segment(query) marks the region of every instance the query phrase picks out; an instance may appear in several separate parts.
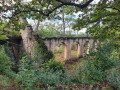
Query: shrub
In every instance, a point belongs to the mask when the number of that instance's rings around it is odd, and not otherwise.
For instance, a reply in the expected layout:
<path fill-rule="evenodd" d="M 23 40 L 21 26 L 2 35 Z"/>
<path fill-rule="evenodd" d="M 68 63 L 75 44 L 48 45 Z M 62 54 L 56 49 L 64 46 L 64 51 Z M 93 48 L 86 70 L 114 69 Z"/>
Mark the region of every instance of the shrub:
<path fill-rule="evenodd" d="M 4 46 L 0 46 L 0 72 L 5 72 L 8 68 L 10 70 L 12 66 L 13 63 L 12 62 L 10 57 L 6 54 L 5 47 Z"/>
<path fill-rule="evenodd" d="M 68 79 L 67 78 L 63 73 L 58 71 L 53 73 L 53 71 L 49 71 L 37 70 L 38 71 L 32 70 L 27 70 L 23 72 L 19 72 L 18 77 L 17 77 L 19 82 L 22 82 L 21 87 L 21 89 L 24 88 L 28 90 L 33 90 L 34 86 L 36 88 L 44 88 L 46 86 L 51 86 L 55 85 L 53 86 L 58 85 L 69 83 Z"/>
<path fill-rule="evenodd" d="M 57 71 L 64 71 L 63 64 L 63 63 L 56 61 L 53 59 L 52 59 L 47 63 L 45 64 L 47 65 L 45 65 L 48 71 L 51 70 L 54 72 Z"/>
<path fill-rule="evenodd" d="M 86 61 L 83 61 L 80 66 L 79 66 L 77 70 L 78 70 L 76 77 L 78 80 L 78 82 L 85 83 L 96 84 L 94 83 L 100 82 L 104 82 L 106 81 L 107 71 L 115 66 L 115 60 L 117 60 L 113 57 L 111 58 L 113 50 L 114 50 L 114 46 L 110 43 L 108 43 L 104 44 L 102 46 L 102 44 L 98 46 L 97 51 L 97 52 L 91 50 L 89 55 L 86 55 L 85 57 Z"/>
<path fill-rule="evenodd" d="M 48 49 L 44 42 L 41 38 L 41 37 L 38 36 L 40 35 L 36 35 L 36 40 L 37 42 L 35 50 L 35 56 L 34 60 L 38 61 L 36 60 L 40 61 L 41 59 L 41 64 L 42 64 L 47 62 L 55 56 L 53 55 L 52 51 L 48 50 Z"/>
<path fill-rule="evenodd" d="M 10 86 L 11 85 L 11 81 L 8 77 L 4 75 L 0 75 L 0 85 L 6 87 Z"/>
<path fill-rule="evenodd" d="M 117 70 L 112 70 L 107 76 L 107 81 L 108 85 L 109 85 L 115 89 L 115 90 L 119 90 L 120 88 L 120 72 Z"/>
<path fill-rule="evenodd" d="M 43 68 L 39 68 L 33 60 L 32 61 L 27 59 L 30 59 L 27 56 L 23 57 L 20 61 L 19 67 L 19 71 L 17 75 L 17 78 L 16 78 L 18 82 L 22 82 L 21 87 L 21 89 L 26 88 L 24 89 L 31 90 L 35 88 L 46 87 L 44 86 L 51 85 L 55 85 L 68 83 L 68 80 L 65 78 L 67 78 L 65 73 L 61 72 L 61 71 L 63 68 L 62 64 L 57 63 L 59 62 L 55 62 L 52 60 L 51 59 L 47 65 L 46 63 L 47 67 L 48 68 L 41 67 Z M 53 73 L 53 70 L 57 70 L 55 71 Z M 48 69 L 49 67 L 49 71 Z"/>

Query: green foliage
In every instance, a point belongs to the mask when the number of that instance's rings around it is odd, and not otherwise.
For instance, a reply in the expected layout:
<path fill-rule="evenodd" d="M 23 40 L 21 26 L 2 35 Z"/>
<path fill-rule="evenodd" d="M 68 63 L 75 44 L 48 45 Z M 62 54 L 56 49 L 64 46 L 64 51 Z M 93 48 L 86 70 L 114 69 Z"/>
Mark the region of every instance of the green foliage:
<path fill-rule="evenodd" d="M 107 79 L 108 85 L 112 86 L 114 89 L 119 90 L 120 88 L 120 71 L 118 70 L 112 70 L 107 77 Z"/>
<path fill-rule="evenodd" d="M 42 36 L 43 37 L 61 37 L 65 36 L 70 37 L 74 37 L 77 35 L 73 35 L 72 32 L 73 31 L 66 31 L 64 35 L 64 32 L 62 30 L 62 26 L 63 25 L 59 24 L 57 26 L 54 24 L 49 24 L 48 26 L 40 27 L 38 34 Z"/>
<path fill-rule="evenodd" d="M 64 53 L 64 45 L 61 43 L 59 43 L 57 48 L 56 46 L 55 49 L 54 53 Z M 58 48 L 59 48 L 59 49 L 58 50 Z"/>
<path fill-rule="evenodd" d="M 48 69 L 48 71 L 52 70 L 53 72 L 60 71 L 64 71 L 63 64 L 64 63 L 61 63 L 57 61 L 56 61 L 53 59 L 51 59 L 46 65 L 46 66 Z"/>
<path fill-rule="evenodd" d="M 64 37 L 62 36 L 69 37 L 86 37 L 90 36 L 90 35 L 82 33 L 80 33 L 77 35 L 73 34 L 74 31 L 72 30 L 68 30 L 70 31 L 66 30 L 64 35 L 64 31 L 62 29 L 62 25 L 61 24 L 57 24 L 57 26 L 54 24 L 49 24 L 49 25 L 42 27 L 39 28 L 38 34 L 42 36 L 43 38 L 46 37 Z"/>
<path fill-rule="evenodd" d="M 47 0 L 39 1 L 41 0 L 33 0 L 29 2 L 28 1 L 18 0 L 17 0 L 5 2 L 3 1 L 5 0 L 1 1 L 0 12 L 2 16 L 0 18 L 1 21 L 6 21 L 4 20 L 8 21 L 10 27 L 11 24 L 12 26 L 12 30 L 20 30 L 21 28 L 21 26 L 19 22 L 19 18 L 20 16 L 25 17 L 30 19 L 30 18 L 35 20 L 36 19 L 40 21 L 41 21 L 47 18 L 48 19 L 52 18 L 59 13 L 62 12 L 62 8 L 59 8 L 63 6 L 65 7 L 66 7 L 66 11 L 65 11 L 67 14 L 72 13 L 76 11 L 76 7 L 69 7 L 66 5 L 64 6 L 65 5 L 60 5 L 62 4 L 58 1 L 54 0 L 49 1 Z M 10 14 L 10 15 L 7 14 L 3 15 L 3 14 L 8 12 L 9 10 Z M 58 8 L 55 8 L 56 7 Z"/>
<path fill-rule="evenodd" d="M 35 63 L 34 64 L 32 63 L 33 61 L 28 60 L 28 57 L 26 56 L 24 57 L 22 57 L 21 61 L 20 59 L 19 67 L 19 71 L 16 78 L 17 82 L 22 82 L 21 87 L 22 88 L 26 87 L 24 88 L 31 90 L 31 88 L 33 85 L 35 81 L 35 77 L 34 79 L 33 77 L 35 73 L 35 69 L 37 69 L 36 65 L 34 65 Z"/>
<path fill-rule="evenodd" d="M 7 39 L 8 39 L 6 35 L 5 34 L 4 36 L 2 31 L 0 31 L 0 40 Z"/>
<path fill-rule="evenodd" d="M 55 49 L 54 53 L 64 53 L 64 48 L 61 47 L 58 51 L 55 47 Z"/>
<path fill-rule="evenodd" d="M 112 53 L 114 49 L 114 46 L 110 43 L 106 44 L 108 43 L 104 44 L 100 44 L 98 48 L 97 47 L 97 52 L 94 51 L 90 52 L 91 53 L 84 58 L 88 60 L 82 62 L 79 67 L 78 70 L 78 75 L 77 73 L 76 77 L 78 80 L 78 82 L 87 83 L 94 84 L 100 82 L 104 82 L 106 81 L 107 71 L 115 66 L 115 62 L 116 58 L 115 57 L 111 57 Z"/>
<path fill-rule="evenodd" d="M 5 46 L 0 46 L 0 72 L 4 72 L 4 74 L 6 70 L 10 70 L 13 64 L 13 61 L 12 63 L 11 59 L 7 54 L 5 48 Z"/>
<path fill-rule="evenodd" d="M 3 22 L 5 23 L 1 23 L 0 30 L 0 40 L 7 39 L 9 38 L 6 36 L 14 36 L 12 35 L 16 36 L 21 34 L 20 33 L 18 29 L 16 31 L 12 29 L 14 28 L 7 27 L 9 26 L 8 23 L 8 22 Z M 20 26 L 22 28 L 22 24 L 21 26 L 18 25 L 19 28 Z M 23 24 L 23 26 L 24 26 L 24 25 Z M 7 33 L 6 34 L 6 32 L 7 32 Z M 17 26 L 16 26 L 16 27 L 17 27 Z"/>
<path fill-rule="evenodd" d="M 40 68 L 38 67 L 36 62 L 35 61 L 27 60 L 30 59 L 26 56 L 24 57 L 20 60 L 19 69 L 19 71 L 16 78 L 17 80 L 17 82 L 22 82 L 21 87 L 21 89 L 25 89 L 24 88 L 28 90 L 33 90 L 34 88 L 38 88 L 36 89 L 43 87 L 51 85 L 55 85 L 68 83 L 68 80 L 66 80 L 67 77 L 66 76 L 64 72 L 63 74 L 60 70 L 62 69 L 62 63 L 61 65 L 56 62 L 56 63 L 52 61 L 48 61 L 50 62 L 47 64 L 51 69 L 49 69 L 49 71 L 42 68 Z M 53 69 L 58 71 L 54 72 L 53 72 Z M 56 65 L 60 65 L 58 66 L 56 68 Z"/>
<path fill-rule="evenodd" d="M 63 33 L 59 31 L 63 28 L 62 27 L 61 25 L 57 26 L 53 25 L 55 24 L 51 24 L 45 27 L 41 27 L 38 33 L 42 35 L 44 37 L 59 37 L 63 35 Z"/>
<path fill-rule="evenodd" d="M 118 0 L 114 0 L 110 1 L 106 0 L 100 0 L 98 4 L 92 5 L 91 6 L 91 7 L 84 9 L 83 10 L 83 15 L 82 15 L 76 20 L 74 21 L 77 23 L 74 23 L 73 28 L 79 30 L 82 28 L 87 28 L 87 32 L 93 37 L 97 39 L 103 40 L 106 39 L 111 39 L 113 43 L 114 42 L 117 46 L 116 47 L 120 46 L 119 39 L 120 33 L 119 28 L 120 30 L 120 4 L 117 3 L 120 3 L 120 1 Z M 90 13 L 87 13 L 88 12 Z"/>
<path fill-rule="evenodd" d="M 42 62 L 40 63 L 42 64 L 48 62 L 49 60 L 53 58 L 53 54 L 52 51 L 48 50 L 48 49 L 44 42 L 41 38 L 41 37 L 38 36 L 40 35 L 36 35 L 36 40 L 37 42 L 35 50 L 35 55 L 34 60 Z"/>
<path fill-rule="evenodd" d="M 8 77 L 4 75 L 0 75 L 0 86 L 6 87 L 11 86 L 11 79 Z"/>

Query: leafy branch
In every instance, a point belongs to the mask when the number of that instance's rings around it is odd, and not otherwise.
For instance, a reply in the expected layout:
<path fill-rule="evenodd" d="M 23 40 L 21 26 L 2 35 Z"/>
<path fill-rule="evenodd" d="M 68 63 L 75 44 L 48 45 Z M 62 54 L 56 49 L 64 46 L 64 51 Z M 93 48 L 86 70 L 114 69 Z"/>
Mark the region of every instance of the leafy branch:
<path fill-rule="evenodd" d="M 41 15 L 46 16 L 48 17 L 49 15 L 59 8 L 63 6 L 73 6 L 77 7 L 81 9 L 85 8 L 93 1 L 95 0 L 88 0 L 88 2 L 85 2 L 87 3 L 80 5 L 82 4 L 78 4 L 70 2 L 64 2 L 60 0 L 55 0 L 60 3 L 61 3 L 61 4 L 55 7 L 51 10 L 47 10 L 49 11 L 46 13 L 45 13 L 41 10 L 37 10 L 33 8 L 29 8 L 29 10 L 25 10 L 21 11 L 17 10 L 17 12 L 15 12 L 13 16 L 19 14 L 23 12 L 31 12 L 31 11 L 35 12 L 39 12 Z"/>

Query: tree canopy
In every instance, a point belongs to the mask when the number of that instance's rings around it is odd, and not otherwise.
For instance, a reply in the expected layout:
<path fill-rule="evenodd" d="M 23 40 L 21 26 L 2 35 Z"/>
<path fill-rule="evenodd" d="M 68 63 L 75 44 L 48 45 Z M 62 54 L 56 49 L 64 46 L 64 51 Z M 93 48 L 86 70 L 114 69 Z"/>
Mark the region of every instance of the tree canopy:
<path fill-rule="evenodd" d="M 89 7 L 88 8 L 83 10 L 84 14 L 85 15 L 80 16 L 76 21 L 76 22 L 73 26 L 74 29 L 80 30 L 82 28 L 87 28 L 88 33 L 90 33 L 93 37 L 101 39 L 99 40 L 110 39 L 120 39 L 120 0 L 100 0 L 100 1 L 98 4 L 94 4 Z"/>
<path fill-rule="evenodd" d="M 61 12 L 61 9 L 60 8 L 64 6 L 68 6 L 66 7 L 71 9 L 66 9 L 67 13 L 71 13 L 71 11 L 75 12 L 79 10 L 87 7 L 93 0 L 84 0 L 78 3 L 78 0 L 32 0 L 29 2 L 24 1 L 26 0 L 1 0 L 0 3 L 0 22 L 1 26 L 3 24 L 7 24 L 3 27 L 9 27 L 9 30 L 20 30 L 20 28 L 24 27 L 20 25 L 19 18 L 21 16 L 27 18 L 37 19 L 37 20 L 41 21 L 47 17 L 48 18 L 55 16 L 58 12 Z M 70 7 L 72 6 L 73 8 Z"/>
<path fill-rule="evenodd" d="M 26 0 L 12 0 L 6 1 L 8 0 L 2 0 L 1 2 L 0 9 L 0 13 L 2 13 L 1 16 L 1 18 L 9 18 L 6 16 L 4 16 L 4 13 L 8 12 L 12 13 L 9 16 L 10 19 L 13 18 L 18 15 L 24 15 L 22 16 L 26 15 L 26 17 L 32 17 L 37 18 L 41 19 L 39 18 L 44 18 L 44 16 L 48 16 L 46 17 L 51 16 L 49 15 L 55 11 L 55 10 L 59 11 L 61 10 L 56 10 L 63 6 L 73 6 L 77 7 L 81 9 L 85 8 L 94 0 L 90 0 L 86 1 L 83 5 L 82 2 L 77 4 L 78 3 L 74 3 L 78 1 L 79 0 L 32 0 L 31 2 L 27 3 L 23 2 Z"/>

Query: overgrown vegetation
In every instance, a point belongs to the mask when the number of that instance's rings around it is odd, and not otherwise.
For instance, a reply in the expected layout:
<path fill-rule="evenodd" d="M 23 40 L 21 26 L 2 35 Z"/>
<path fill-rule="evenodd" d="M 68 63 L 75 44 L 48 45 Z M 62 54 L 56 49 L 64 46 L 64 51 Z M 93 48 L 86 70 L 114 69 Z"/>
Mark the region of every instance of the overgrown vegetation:
<path fill-rule="evenodd" d="M 79 31 L 80 29 L 87 28 L 88 34 L 96 39 L 99 39 L 99 44 L 96 51 L 91 49 L 90 53 L 79 57 L 83 57 L 81 61 L 76 64 L 71 65 L 73 69 L 73 73 L 67 73 L 64 67 L 65 64 L 55 61 L 54 55 L 47 48 L 47 47 L 41 38 L 41 36 L 46 37 L 56 37 L 65 36 L 63 32 L 58 31 L 55 25 L 48 26 L 47 28 L 40 28 L 39 35 L 41 35 L 40 38 L 37 34 L 36 39 L 37 43 L 36 45 L 34 58 L 30 57 L 26 55 L 21 58 L 17 64 L 12 56 L 11 48 L 6 45 L 0 46 L 0 90 L 8 89 L 15 90 L 35 90 L 48 88 L 49 89 L 54 89 L 55 87 L 62 86 L 62 88 L 69 87 L 73 85 L 74 87 L 68 89 L 75 89 L 76 85 L 81 85 L 86 87 L 78 89 L 89 90 L 87 89 L 98 90 L 103 90 L 107 89 L 120 90 L 120 0 L 101 0 L 97 3 L 90 3 L 95 0 L 83 0 L 79 2 L 79 0 L 33 0 L 29 2 L 23 2 L 26 0 L 0 0 L 0 39 L 8 39 L 7 35 L 20 35 L 19 31 L 27 25 L 27 29 L 31 30 L 29 33 L 31 34 L 32 29 L 30 29 L 27 23 L 22 24 L 19 19 L 20 17 L 25 18 L 23 17 L 29 18 L 36 19 L 40 21 L 47 19 L 55 18 L 59 13 L 63 12 L 63 14 L 70 15 L 81 11 L 83 15 L 77 15 L 77 19 L 74 21 L 73 29 Z M 66 36 L 74 36 L 71 32 L 66 32 Z M 4 29 L 11 31 L 4 35 Z M 63 6 L 65 8 L 59 8 Z M 84 35 L 78 35 L 79 37 Z M 108 41 L 110 42 L 105 42 L 105 40 Z M 90 6 L 87 8 L 88 4 Z M 18 69 L 16 73 L 16 69 Z M 63 22 L 64 24 L 64 19 Z M 62 52 L 64 51 L 59 51 Z"/>
<path fill-rule="evenodd" d="M 40 63 L 42 64 L 47 62 L 54 57 L 52 51 L 48 50 L 48 49 L 41 37 L 38 35 L 37 34 L 35 38 L 37 42 L 37 43 L 35 47 L 35 55 L 34 53 L 35 57 L 34 55 L 34 60 L 38 61 L 42 61 Z"/>
<path fill-rule="evenodd" d="M 12 58 L 11 58 L 7 55 L 9 54 L 5 52 L 10 50 L 7 49 L 9 48 L 5 48 L 5 46 L 0 46 L 0 71 L 1 73 L 5 73 L 7 69 L 8 71 L 11 70 L 12 66 L 14 62 L 12 62 Z"/>
<path fill-rule="evenodd" d="M 115 53 L 115 48 L 113 44 L 111 43 L 106 43 L 106 41 L 103 45 L 103 43 L 98 46 L 97 51 L 95 51 L 91 50 L 89 55 L 86 55 L 84 58 L 85 61 L 82 61 L 79 65 L 77 69 L 77 72 L 73 80 L 75 82 L 77 82 L 87 84 L 97 84 L 99 85 L 105 83 L 105 85 L 109 85 L 113 87 L 118 90 L 119 90 L 119 85 L 120 87 L 119 80 L 120 80 L 119 77 L 120 73 L 118 69 L 119 69 L 119 66 L 120 62 L 118 58 L 116 56 L 117 54 L 113 54 L 113 52 Z M 113 69 L 115 70 L 112 70 Z"/>
<path fill-rule="evenodd" d="M 51 85 L 53 86 L 66 83 L 64 80 L 66 79 L 66 78 L 65 74 L 60 71 L 64 69 L 63 68 L 62 64 L 56 63 L 58 64 L 54 63 L 57 61 L 50 61 L 47 63 L 43 63 L 48 66 L 44 67 L 46 66 L 40 67 L 38 67 L 37 63 L 39 63 L 38 61 L 36 64 L 34 60 L 31 61 L 29 60 L 28 59 L 26 56 L 24 57 L 20 60 L 19 69 L 19 71 L 17 75 L 17 77 L 16 77 L 18 82 L 21 82 L 21 85 L 20 85 L 22 89 L 27 88 L 25 89 L 31 90 L 35 89 L 44 88 L 47 86 L 51 86 Z"/>
<path fill-rule="evenodd" d="M 78 33 L 78 35 L 74 33 L 76 32 L 73 30 L 66 30 L 65 35 L 64 32 L 62 29 L 62 28 L 61 24 L 53 25 L 55 24 L 49 24 L 49 25 L 42 27 L 39 28 L 38 34 L 42 36 L 43 37 L 64 37 L 62 36 L 69 37 L 89 37 L 87 34 L 83 33 Z"/>
<path fill-rule="evenodd" d="M 41 59 L 42 60 L 45 58 L 41 58 L 41 55 L 37 55 L 36 57 L 37 59 L 34 58 L 32 59 L 27 56 L 23 56 L 21 60 L 19 62 L 18 68 L 18 72 L 16 73 L 10 68 L 15 64 L 11 64 L 15 61 L 11 61 L 11 59 L 6 52 L 5 47 L 1 45 L 1 49 L 0 53 L 1 57 L 0 56 L 1 63 L 0 65 L 2 65 L 0 69 L 1 75 L 0 74 L 1 85 L 5 88 L 11 87 L 13 85 L 19 85 L 19 87 L 18 88 L 30 90 L 44 88 L 52 88 L 56 87 L 60 85 L 65 85 L 68 87 L 73 84 L 94 85 L 92 86 L 97 85 L 100 87 L 96 87 L 100 89 L 101 88 L 100 85 L 104 86 L 103 87 L 110 86 L 115 89 L 118 90 L 120 89 L 120 65 L 119 67 L 120 62 L 118 56 L 119 56 L 116 52 L 114 45 L 112 43 L 108 43 L 104 42 L 106 43 L 102 43 L 98 46 L 97 51 L 95 51 L 91 50 L 89 55 L 85 55 L 83 59 L 78 65 L 75 72 L 75 70 L 74 69 L 74 74 L 69 75 L 69 74 L 66 73 L 64 66 L 62 63 L 55 61 L 54 56 L 53 58 L 41 63 Z M 3 79 L 3 77 L 6 77 L 6 79 Z M 5 70 L 7 73 L 4 74 Z M 14 80 L 11 79 L 15 78 L 14 79 Z M 75 69 L 74 67 L 72 68 Z"/>

